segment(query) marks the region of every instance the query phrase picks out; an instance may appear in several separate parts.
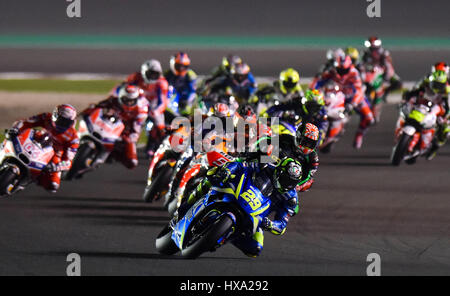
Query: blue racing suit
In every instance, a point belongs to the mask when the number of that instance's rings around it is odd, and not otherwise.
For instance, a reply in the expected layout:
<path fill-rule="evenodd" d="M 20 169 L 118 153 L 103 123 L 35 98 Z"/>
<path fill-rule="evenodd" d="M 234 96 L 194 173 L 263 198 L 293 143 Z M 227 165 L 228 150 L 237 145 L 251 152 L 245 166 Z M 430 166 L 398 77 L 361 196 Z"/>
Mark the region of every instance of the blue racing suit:
<path fill-rule="evenodd" d="M 235 95 L 240 103 L 246 103 L 253 95 L 257 89 L 257 84 L 254 77 L 252 73 L 248 73 L 247 78 L 241 82 L 234 79 L 232 75 L 225 76 L 211 83 L 211 93 L 217 92 L 224 89 L 231 88 L 233 95 Z"/>
<path fill-rule="evenodd" d="M 176 97 L 171 99 L 177 102 L 179 107 L 180 113 L 184 113 L 183 112 L 186 107 L 189 111 L 194 101 L 196 94 L 196 81 L 197 77 L 196 73 L 192 70 L 188 70 L 186 74 L 182 76 L 174 74 L 171 70 L 164 72 L 164 76 L 168 82 L 170 86 L 174 87 L 174 92 L 176 93 Z"/>

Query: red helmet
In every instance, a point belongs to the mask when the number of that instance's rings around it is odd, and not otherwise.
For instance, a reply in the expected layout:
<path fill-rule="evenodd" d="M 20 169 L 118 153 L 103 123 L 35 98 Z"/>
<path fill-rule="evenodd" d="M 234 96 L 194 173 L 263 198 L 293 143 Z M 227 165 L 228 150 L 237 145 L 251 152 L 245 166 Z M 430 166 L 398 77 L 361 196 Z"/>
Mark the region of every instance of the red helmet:
<path fill-rule="evenodd" d="M 378 37 L 372 36 L 366 40 L 364 44 L 366 48 L 368 48 L 373 50 L 381 48 L 382 44 L 382 42 Z"/>
<path fill-rule="evenodd" d="M 317 145 L 319 138 L 319 130 L 317 126 L 311 123 L 306 123 L 306 124 L 299 128 L 296 133 L 296 139 L 295 139 L 297 147 L 306 155 L 307 155 L 314 151 Z"/>
<path fill-rule="evenodd" d="M 352 61 L 350 56 L 343 53 L 342 53 L 338 55 L 337 55 L 335 60 L 334 65 L 338 74 L 340 75 L 344 75 L 348 73 L 350 70 L 352 66 Z"/>
<path fill-rule="evenodd" d="M 118 100 L 124 110 L 128 111 L 132 108 L 137 105 L 138 99 L 143 96 L 143 90 L 135 85 L 125 84 L 119 89 L 118 96 Z"/>
<path fill-rule="evenodd" d="M 449 67 L 445 62 L 439 62 L 432 66 L 432 70 L 431 71 L 432 73 L 438 71 L 442 71 L 446 73 L 448 76 L 450 68 Z"/>
<path fill-rule="evenodd" d="M 55 129 L 59 132 L 64 132 L 75 124 L 75 121 L 77 116 L 77 112 L 75 108 L 71 105 L 67 104 L 63 104 L 58 106 L 53 110 L 52 117 L 52 123 Z"/>
<path fill-rule="evenodd" d="M 170 58 L 170 67 L 173 73 L 177 75 L 185 75 L 187 72 L 189 68 L 191 62 L 189 57 L 186 53 L 182 52 L 180 52 Z"/>

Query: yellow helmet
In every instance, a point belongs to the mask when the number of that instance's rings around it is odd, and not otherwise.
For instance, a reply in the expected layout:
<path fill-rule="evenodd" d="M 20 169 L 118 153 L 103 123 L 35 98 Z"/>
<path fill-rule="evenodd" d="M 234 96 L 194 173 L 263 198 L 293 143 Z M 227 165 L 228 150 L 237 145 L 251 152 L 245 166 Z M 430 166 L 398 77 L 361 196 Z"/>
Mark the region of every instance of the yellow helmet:
<path fill-rule="evenodd" d="M 352 47 L 347 47 L 345 50 L 345 54 L 351 57 L 352 61 L 355 62 L 359 59 L 359 52 L 356 48 Z"/>
<path fill-rule="evenodd" d="M 292 68 L 288 68 L 288 69 L 282 71 L 279 76 L 280 86 L 281 91 L 285 94 L 288 92 L 292 92 L 292 90 L 297 88 L 299 83 L 300 77 L 298 72 Z"/>

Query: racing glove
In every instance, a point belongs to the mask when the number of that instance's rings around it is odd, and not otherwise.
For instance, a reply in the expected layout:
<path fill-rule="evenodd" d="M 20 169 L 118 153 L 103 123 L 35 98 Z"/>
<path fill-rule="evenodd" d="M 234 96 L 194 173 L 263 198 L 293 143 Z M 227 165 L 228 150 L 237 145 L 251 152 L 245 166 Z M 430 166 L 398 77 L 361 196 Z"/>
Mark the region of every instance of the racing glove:
<path fill-rule="evenodd" d="M 273 227 L 273 222 L 268 218 L 266 217 L 265 216 L 261 222 L 261 227 L 262 229 L 267 231 L 271 231 Z"/>
<path fill-rule="evenodd" d="M 50 162 L 44 169 L 44 171 L 49 173 L 58 172 L 60 171 L 60 167 L 59 165 L 52 162 Z"/>
<path fill-rule="evenodd" d="M 14 128 L 9 129 L 7 132 L 7 137 L 9 138 L 16 137 L 19 133 L 19 129 L 12 127 Z"/>

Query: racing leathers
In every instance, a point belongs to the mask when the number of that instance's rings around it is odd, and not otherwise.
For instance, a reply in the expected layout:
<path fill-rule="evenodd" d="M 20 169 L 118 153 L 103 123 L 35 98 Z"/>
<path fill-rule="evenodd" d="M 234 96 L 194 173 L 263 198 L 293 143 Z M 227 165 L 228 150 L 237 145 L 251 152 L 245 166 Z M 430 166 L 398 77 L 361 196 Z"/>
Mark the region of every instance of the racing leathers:
<path fill-rule="evenodd" d="M 176 103 L 178 110 L 172 110 L 184 115 L 188 115 L 192 113 L 192 106 L 194 102 L 196 95 L 196 83 L 197 75 L 193 70 L 189 69 L 184 75 L 176 75 L 173 71 L 169 70 L 164 73 L 164 77 L 172 88 L 172 91 L 169 91 L 170 100 Z"/>
<path fill-rule="evenodd" d="M 359 71 L 352 65 L 349 70 L 348 73 L 341 75 L 333 68 L 322 73 L 312 81 L 310 87 L 320 89 L 330 80 L 335 81 L 346 96 L 346 106 L 347 112 L 354 110 L 360 115 L 360 123 L 354 139 L 354 147 L 358 149 L 361 147 L 363 137 L 370 125 L 374 124 L 374 116 L 363 90 L 363 86 Z"/>
<path fill-rule="evenodd" d="M 38 184 L 47 190 L 54 192 L 60 188 L 61 172 L 67 171 L 71 168 L 72 162 L 79 146 L 79 138 L 76 129 L 72 126 L 63 132 L 59 132 L 52 123 L 52 113 L 43 113 L 27 119 L 18 121 L 13 124 L 13 128 L 17 129 L 19 133 L 27 129 L 32 128 L 41 127 L 48 131 L 52 137 L 53 147 L 55 153 L 49 165 L 53 170 L 48 170 L 41 174 L 38 180 Z"/>
<path fill-rule="evenodd" d="M 229 75 L 228 76 L 220 77 L 210 83 L 208 87 L 210 93 L 214 93 L 223 91 L 224 93 L 229 88 L 238 101 L 240 105 L 246 104 L 255 92 L 257 88 L 257 84 L 254 77 L 250 71 L 244 80 L 240 81 L 236 80 L 233 76 Z"/>
<path fill-rule="evenodd" d="M 136 85 L 144 90 L 144 96 L 148 99 L 149 107 L 148 120 L 153 120 L 154 126 L 149 132 L 146 150 L 148 155 L 151 156 L 165 136 L 165 118 L 164 113 L 168 104 L 168 81 L 162 76 L 152 83 L 146 83 L 143 78 L 141 72 L 135 72 L 127 77 L 126 83 Z"/>
<path fill-rule="evenodd" d="M 366 95 L 371 98 L 372 109 L 376 122 L 380 122 L 381 107 L 381 103 L 386 101 L 386 99 L 390 92 L 401 88 L 402 83 L 399 77 L 395 72 L 390 54 L 387 50 L 379 49 L 380 53 L 376 52 L 374 53 L 369 50 L 364 53 L 362 60 L 357 66 L 357 67 L 366 86 Z"/>
<path fill-rule="evenodd" d="M 95 105 L 90 106 L 89 108 L 83 111 L 83 114 L 89 115 L 92 112 L 97 108 L 103 108 L 107 110 L 106 113 L 113 112 L 122 120 L 125 125 L 125 128 L 121 136 L 122 142 L 117 143 L 112 155 L 116 159 L 120 161 L 126 168 L 133 169 L 138 165 L 138 162 L 136 146 L 142 127 L 146 120 L 148 115 L 148 100 L 144 97 L 139 98 L 135 106 L 127 107 L 126 108 L 120 103 L 118 97 L 112 96 L 107 99 Z"/>
<path fill-rule="evenodd" d="M 390 92 L 401 88 L 402 82 L 400 78 L 396 73 L 393 65 L 392 58 L 389 51 L 382 48 L 380 48 L 379 53 L 374 53 L 367 49 L 363 54 L 362 60 L 360 64 L 358 65 L 361 72 L 364 72 L 367 65 L 373 66 L 378 65 L 384 69 L 384 73 L 383 78 L 385 82 L 389 83 L 389 86 L 384 90 L 384 94 L 383 99 L 384 100 Z"/>
<path fill-rule="evenodd" d="M 251 98 L 250 102 L 255 108 L 260 115 L 268 110 L 259 108 L 258 108 L 257 104 L 264 104 L 266 108 L 270 108 L 272 105 L 287 102 L 295 98 L 302 98 L 304 95 L 302 88 L 299 84 L 296 87 L 289 91 L 283 90 L 279 80 L 274 81 L 272 85 L 261 85 L 255 93 L 255 95 Z"/>

